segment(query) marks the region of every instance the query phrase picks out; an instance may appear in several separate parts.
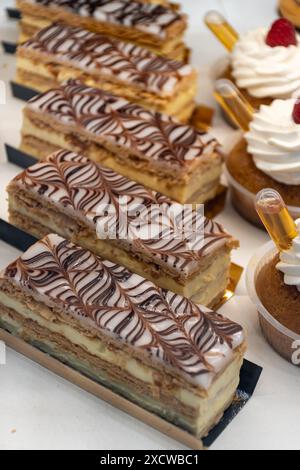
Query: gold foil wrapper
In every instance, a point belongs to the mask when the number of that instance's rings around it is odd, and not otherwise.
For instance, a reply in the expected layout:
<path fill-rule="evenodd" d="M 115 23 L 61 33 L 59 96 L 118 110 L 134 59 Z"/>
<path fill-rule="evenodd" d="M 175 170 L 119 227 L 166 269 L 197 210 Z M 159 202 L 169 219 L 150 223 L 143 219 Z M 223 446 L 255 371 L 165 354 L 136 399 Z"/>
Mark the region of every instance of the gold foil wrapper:
<path fill-rule="evenodd" d="M 195 110 L 190 120 L 189 124 L 193 126 L 197 129 L 201 131 L 207 132 L 212 126 L 215 111 L 213 108 L 203 105 L 198 105 Z"/>
<path fill-rule="evenodd" d="M 235 293 L 237 287 L 239 283 L 244 270 L 244 268 L 234 263 L 231 263 L 230 272 L 230 281 L 226 292 L 224 296 L 224 302 L 228 301 Z"/>
<path fill-rule="evenodd" d="M 231 263 L 230 270 L 230 277 L 228 286 L 221 300 L 214 308 L 216 310 L 218 309 L 222 306 L 228 301 L 235 295 L 235 292 L 240 280 L 244 270 L 244 268 L 234 263 Z"/>
<path fill-rule="evenodd" d="M 223 211 L 225 207 L 228 188 L 222 185 L 220 185 L 216 197 L 212 200 L 206 203 L 205 204 L 205 216 L 210 219 L 213 219 Z"/>

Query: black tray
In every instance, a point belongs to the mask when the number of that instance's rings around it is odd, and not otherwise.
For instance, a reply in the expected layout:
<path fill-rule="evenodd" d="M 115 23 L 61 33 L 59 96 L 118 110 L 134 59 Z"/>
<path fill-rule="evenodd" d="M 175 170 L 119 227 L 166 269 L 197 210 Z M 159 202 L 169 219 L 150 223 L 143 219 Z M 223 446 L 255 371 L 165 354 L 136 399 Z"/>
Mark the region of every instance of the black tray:
<path fill-rule="evenodd" d="M 15 98 L 22 100 L 27 102 L 28 101 L 35 96 L 39 94 L 38 91 L 28 87 L 26 87 L 17 83 L 13 81 L 10 82 L 10 83 L 12 94 Z"/>
<path fill-rule="evenodd" d="M 22 151 L 14 147 L 7 144 L 5 144 L 5 148 L 8 162 L 9 162 L 18 166 L 23 169 L 25 169 L 33 165 L 38 161 L 37 159 Z"/>
<path fill-rule="evenodd" d="M 14 54 L 16 53 L 17 45 L 18 44 L 6 41 L 1 41 L 1 43 L 5 53 L 10 54 Z"/>
<path fill-rule="evenodd" d="M 18 9 L 9 7 L 7 9 L 6 7 L 6 12 L 7 16 L 9 19 L 13 19 L 20 20 L 21 18 L 21 13 Z"/>

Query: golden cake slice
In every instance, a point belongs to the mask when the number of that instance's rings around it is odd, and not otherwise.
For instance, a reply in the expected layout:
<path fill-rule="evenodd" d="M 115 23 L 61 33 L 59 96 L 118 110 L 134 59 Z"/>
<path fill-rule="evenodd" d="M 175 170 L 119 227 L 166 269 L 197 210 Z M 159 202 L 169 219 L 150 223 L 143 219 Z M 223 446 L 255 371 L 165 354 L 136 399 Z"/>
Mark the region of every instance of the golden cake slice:
<path fill-rule="evenodd" d="M 45 157 L 51 152 L 62 148 L 84 154 L 91 159 L 128 177 L 181 203 L 203 203 L 213 199 L 219 191 L 222 168 L 222 157 L 219 144 L 211 134 L 198 131 L 193 127 L 181 124 L 172 117 L 146 109 L 110 93 L 83 85 L 79 82 L 69 81 L 68 83 L 37 96 L 28 102 L 24 110 L 24 117 L 21 149 L 38 158 Z"/>
<path fill-rule="evenodd" d="M 183 39 L 184 34 L 187 27 L 187 16 L 171 7 L 128 0 L 48 0 L 17 0 L 17 5 L 22 14 L 20 43 L 27 40 L 40 30 L 50 25 L 54 20 L 71 26 L 80 27 L 95 32 L 121 39 L 145 47 L 158 54 L 164 55 L 174 59 L 184 60 L 187 52 Z"/>
<path fill-rule="evenodd" d="M 205 436 L 220 419 L 233 400 L 239 381 L 239 376 L 245 350 L 245 336 L 241 326 L 213 312 L 169 291 L 163 290 L 121 266 L 104 260 L 56 235 L 50 235 L 34 245 L 24 254 L 5 269 L 0 278 L 0 326 L 11 333 L 125 397 L 199 437 Z"/>
<path fill-rule="evenodd" d="M 213 306 L 220 302 L 229 283 L 230 255 L 232 249 L 238 246 L 238 242 L 224 230 L 220 224 L 204 218 L 203 213 L 181 205 L 132 181 L 77 154 L 66 151 L 59 151 L 21 173 L 8 186 L 10 222 L 39 238 L 51 232 L 55 232 L 114 262 L 119 262 L 131 270 L 154 282 L 163 288 L 169 289 L 205 305 Z"/>
<path fill-rule="evenodd" d="M 30 40 L 19 46 L 17 54 L 17 71 L 16 82 L 42 92 L 57 86 L 68 79 L 79 79 L 85 84 L 114 93 L 143 106 L 174 116 L 184 122 L 188 121 L 191 117 L 195 108 L 195 99 L 197 91 L 197 72 L 189 65 L 154 54 L 147 49 L 112 38 L 94 33 L 78 28 L 57 24 L 53 24 L 38 33 Z"/>

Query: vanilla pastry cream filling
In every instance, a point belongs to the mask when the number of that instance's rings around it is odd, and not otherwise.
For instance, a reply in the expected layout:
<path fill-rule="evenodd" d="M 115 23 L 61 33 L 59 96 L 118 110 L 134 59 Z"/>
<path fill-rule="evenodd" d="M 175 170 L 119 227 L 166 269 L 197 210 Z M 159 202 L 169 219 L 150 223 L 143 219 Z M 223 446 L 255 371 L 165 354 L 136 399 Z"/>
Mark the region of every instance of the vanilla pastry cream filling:
<path fill-rule="evenodd" d="M 174 116 L 183 121 L 187 121 L 191 116 L 195 108 L 195 96 L 197 92 L 197 82 L 192 76 L 185 80 L 172 96 L 165 97 L 150 93 L 126 83 L 118 83 L 103 75 L 95 76 L 86 74 L 83 72 L 72 67 L 62 66 L 57 66 L 55 62 L 47 64 L 40 62 L 38 63 L 24 57 L 18 56 L 17 61 L 17 74 L 16 81 L 24 85 L 42 92 L 46 91 L 70 79 L 79 79 L 89 86 L 105 90 L 114 94 L 122 96 L 143 106 L 156 109 L 161 112 Z"/>
<path fill-rule="evenodd" d="M 90 22 L 96 21 L 100 23 L 99 27 L 103 24 L 115 28 L 121 27 L 129 34 L 133 28 L 136 34 L 146 34 L 154 40 L 158 40 L 163 41 L 167 40 L 174 28 L 182 30 L 186 29 L 186 15 L 177 12 L 170 8 L 162 7 L 158 7 L 153 4 L 143 4 L 130 0 L 109 1 L 105 0 L 91 3 L 80 0 L 74 0 L 62 3 L 59 1 L 53 0 L 52 2 L 40 0 L 35 1 L 31 0 L 29 2 L 18 0 L 18 6 L 25 15 L 43 16 L 50 19 L 52 17 L 59 19 L 68 18 L 73 22 L 77 17 L 77 21 L 86 20 Z"/>
<path fill-rule="evenodd" d="M 138 41 L 137 44 L 148 49 L 150 51 L 158 55 L 162 55 L 174 60 L 185 61 L 188 50 L 185 46 L 183 42 L 183 36 L 178 36 L 159 46 L 155 47 L 150 44 L 145 44 Z M 46 26 L 47 27 L 51 25 L 52 21 L 43 22 L 45 26 L 41 28 L 34 28 L 30 26 L 25 19 L 21 21 L 21 31 L 18 43 L 21 44 L 31 39 L 32 35 L 33 36 Z M 134 40 L 129 39 L 121 37 L 119 38 L 123 40 L 127 40 L 131 43 L 135 44 Z M 98 32 L 97 30 L 94 32 Z"/>
<path fill-rule="evenodd" d="M 200 396 L 185 388 L 176 388 L 172 390 L 171 397 L 175 396 L 177 400 L 187 407 L 193 409 L 193 417 L 185 416 L 178 409 L 177 414 L 186 421 L 186 425 L 195 429 L 197 434 L 202 435 L 204 429 L 209 430 L 220 418 L 225 409 L 230 405 L 239 382 L 239 371 L 242 359 L 241 356 L 236 356 L 219 378 L 212 384 L 206 395 Z M 0 303 L 6 307 L 15 311 L 24 317 L 37 323 L 51 333 L 55 333 L 63 336 L 73 344 L 77 345 L 87 351 L 92 355 L 97 357 L 111 364 L 122 368 L 136 379 L 148 385 L 155 385 L 154 377 L 155 371 L 139 362 L 133 358 L 126 358 L 125 354 L 120 355 L 120 351 L 116 353 L 108 349 L 104 343 L 99 339 L 90 338 L 80 333 L 72 327 L 59 321 L 51 322 L 32 311 L 23 304 L 0 291 Z M 159 414 L 167 405 L 153 400 L 153 397 L 150 404 L 152 410 L 154 407 Z M 13 322 L 11 318 L 0 313 L 0 317 L 8 324 L 13 324 L 18 328 L 18 324 Z M 147 405 L 148 397 L 144 395 L 136 400 L 143 402 Z M 52 344 L 50 336 L 48 344 Z M 101 372 L 99 369 L 99 375 L 101 378 Z"/>
<path fill-rule="evenodd" d="M 186 180 L 184 184 L 177 180 L 173 188 L 170 184 L 170 177 L 161 175 L 156 176 L 154 172 L 147 172 L 145 167 L 142 171 L 126 164 L 126 159 L 119 156 L 120 160 L 110 152 L 99 146 L 91 141 L 86 141 L 89 145 L 86 153 L 73 142 L 70 134 L 64 134 L 62 128 L 60 133 L 51 128 L 50 122 L 45 129 L 42 122 L 38 125 L 25 115 L 23 119 L 22 134 L 23 139 L 21 145 L 22 150 L 38 158 L 45 158 L 49 153 L 49 149 L 46 145 L 42 151 L 26 144 L 26 138 L 31 136 L 36 138 L 40 141 L 54 145 L 56 149 L 63 148 L 72 151 L 78 151 L 85 154 L 91 159 L 96 162 L 100 162 L 104 165 L 129 178 L 166 195 L 173 199 L 183 203 L 196 203 L 201 204 L 215 197 L 219 188 L 222 169 L 222 160 L 220 156 L 216 155 L 211 155 L 211 161 L 194 169 L 191 174 L 186 175 Z"/>
<path fill-rule="evenodd" d="M 152 53 L 144 47 L 140 47 L 117 39 L 94 33 L 85 29 L 55 23 L 43 29 L 30 40 L 19 46 L 17 56 L 18 80 L 26 82 L 28 76 L 31 83 L 35 80 L 37 89 L 46 87 L 48 78 L 48 90 L 53 83 L 57 84 L 66 80 L 78 78 L 87 83 L 88 79 L 99 88 L 107 87 L 116 94 L 134 99 L 137 94 L 137 99 L 155 105 L 162 110 L 172 102 L 174 107 L 180 112 L 180 108 L 194 101 L 197 89 L 197 72 L 191 66 L 179 61 L 171 60 Z"/>
<path fill-rule="evenodd" d="M 75 26 L 81 26 L 101 34 L 111 35 L 130 42 L 139 44 L 151 51 L 157 54 L 165 55 L 176 60 L 185 60 L 186 49 L 184 43 L 184 36 L 182 31 L 177 32 L 171 36 L 168 37 L 167 41 L 161 42 L 163 41 L 148 40 L 146 41 L 139 32 L 135 32 L 135 38 L 131 35 L 126 34 L 129 31 L 119 31 L 116 33 L 113 25 L 108 25 L 104 28 L 94 21 L 93 22 L 81 21 L 77 24 L 76 19 L 72 19 L 69 23 Z M 26 12 L 22 13 L 21 28 L 21 33 L 19 39 L 19 43 L 22 43 L 28 40 L 38 32 L 46 27 L 48 27 L 52 24 L 53 19 L 40 16 L 34 16 L 30 15 Z"/>
<path fill-rule="evenodd" d="M 126 390 L 126 396 L 134 396 L 135 401 L 167 417 L 176 424 L 181 416 L 191 432 L 200 435 L 216 423 L 232 400 L 237 386 L 245 348 L 245 335 L 241 326 L 211 310 L 196 304 L 170 291 L 162 289 L 120 265 L 100 258 L 89 251 L 55 234 L 50 234 L 37 242 L 17 259 L 5 268 L 0 277 L 0 324 L 4 329 L 32 344 L 51 345 L 55 357 L 68 357 L 68 364 L 75 365 L 85 364 L 84 368 L 97 379 L 106 374 L 106 383 L 111 389 Z"/>
<path fill-rule="evenodd" d="M 218 301 L 227 288 L 229 278 L 230 260 L 230 254 L 228 250 L 218 252 L 208 266 L 201 269 L 201 271 L 186 279 L 184 283 L 177 281 L 175 275 L 163 271 L 152 275 L 149 269 L 149 263 L 145 260 L 140 261 L 132 256 L 120 247 L 105 240 L 96 239 L 93 235 L 81 234 L 80 228 L 75 225 L 69 220 L 63 220 L 57 207 L 57 212 L 44 208 L 40 208 L 30 211 L 30 208 L 21 205 L 21 201 L 17 200 L 11 192 L 9 198 L 10 221 L 26 231 L 39 238 L 51 232 L 55 232 L 92 251 L 104 258 L 120 263 L 129 269 L 158 284 L 162 287 L 173 291 L 203 305 L 207 305 L 212 306 L 214 301 Z M 29 223 L 30 220 L 37 223 L 46 229 L 42 232 L 37 228 Z"/>
<path fill-rule="evenodd" d="M 26 213 L 19 209 L 15 212 L 11 211 L 10 221 L 18 227 L 38 238 L 45 235 L 50 232 L 59 233 L 100 256 L 122 264 L 131 270 L 155 283 L 165 289 L 169 289 L 202 305 L 206 305 L 212 307 L 219 302 L 228 285 L 230 264 L 230 253 L 221 254 L 206 268 L 183 284 L 179 282 L 169 274 L 162 272 L 152 272 L 148 262 L 139 261 L 121 249 L 102 240 L 96 240 L 89 237 L 77 235 L 71 236 L 59 226 L 48 220 L 46 225 L 44 220 L 38 218 L 27 212 Z M 29 220 L 39 222 L 47 230 L 41 231 L 38 226 L 28 223 Z M 23 215 L 24 219 L 20 219 L 19 215 Z"/>
<path fill-rule="evenodd" d="M 191 66 L 180 61 L 171 60 L 152 53 L 145 48 L 99 34 L 94 33 L 82 28 L 78 28 L 60 24 L 53 24 L 42 30 L 27 42 L 18 47 L 18 56 L 33 61 L 51 64 L 56 63 L 77 69 L 92 75 L 102 75 L 113 80 L 127 82 L 138 88 L 146 89 L 150 92 L 159 94 L 166 97 L 172 95 L 180 85 L 184 78 L 195 75 L 195 70 Z"/>

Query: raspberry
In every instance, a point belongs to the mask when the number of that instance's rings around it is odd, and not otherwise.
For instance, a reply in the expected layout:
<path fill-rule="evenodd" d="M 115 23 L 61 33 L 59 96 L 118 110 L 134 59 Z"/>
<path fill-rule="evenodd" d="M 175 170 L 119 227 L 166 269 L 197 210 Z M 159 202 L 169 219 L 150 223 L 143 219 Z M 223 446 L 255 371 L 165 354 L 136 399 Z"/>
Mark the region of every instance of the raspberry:
<path fill-rule="evenodd" d="M 295 103 L 292 116 L 294 121 L 296 124 L 300 124 L 300 99 L 297 99 L 296 103 Z"/>
<path fill-rule="evenodd" d="M 272 47 L 282 46 L 287 47 L 291 45 L 297 45 L 297 40 L 295 28 L 291 22 L 286 19 L 279 19 L 273 23 L 269 32 L 266 39 L 266 44 Z"/>

